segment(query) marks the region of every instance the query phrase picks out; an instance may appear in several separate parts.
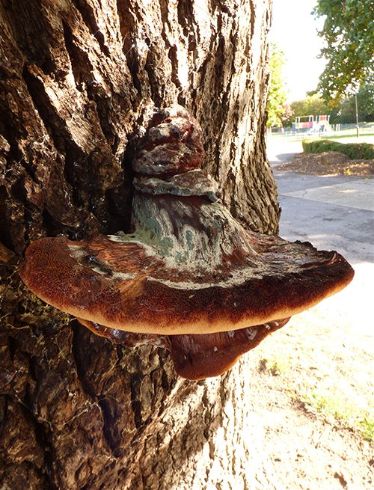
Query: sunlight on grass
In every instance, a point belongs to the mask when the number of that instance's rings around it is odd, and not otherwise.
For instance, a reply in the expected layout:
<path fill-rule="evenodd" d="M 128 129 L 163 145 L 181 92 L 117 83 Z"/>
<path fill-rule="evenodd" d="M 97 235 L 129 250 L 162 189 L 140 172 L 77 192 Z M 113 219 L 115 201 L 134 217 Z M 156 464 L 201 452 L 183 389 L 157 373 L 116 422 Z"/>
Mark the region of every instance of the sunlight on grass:
<path fill-rule="evenodd" d="M 294 398 L 302 403 L 306 409 L 312 412 L 320 414 L 329 419 L 333 419 L 342 426 L 359 432 L 364 439 L 370 442 L 374 441 L 374 418 L 369 412 L 354 404 L 345 396 L 341 393 L 332 389 L 327 392 L 315 390 L 308 393 L 298 394 Z"/>
<path fill-rule="evenodd" d="M 370 442 L 374 442 L 374 419 L 372 418 L 373 419 L 364 418 L 364 419 L 360 421 L 361 432 L 362 432 L 364 439 Z"/>
<path fill-rule="evenodd" d="M 270 358 L 264 358 L 260 359 L 258 368 L 260 372 L 272 375 L 273 376 L 279 376 L 288 372 L 290 368 L 290 364 L 289 360 L 284 358 L 278 357 L 274 357 Z"/>

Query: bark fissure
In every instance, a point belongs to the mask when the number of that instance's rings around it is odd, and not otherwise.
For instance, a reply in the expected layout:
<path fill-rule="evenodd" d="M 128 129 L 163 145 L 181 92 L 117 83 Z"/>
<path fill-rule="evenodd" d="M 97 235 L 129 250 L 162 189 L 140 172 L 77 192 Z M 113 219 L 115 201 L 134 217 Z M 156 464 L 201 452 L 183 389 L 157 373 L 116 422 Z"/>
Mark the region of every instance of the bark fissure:
<path fill-rule="evenodd" d="M 109 49 L 105 42 L 105 38 L 99 27 L 96 19 L 94 7 L 84 0 L 71 0 L 79 12 L 84 22 L 88 28 L 91 34 L 97 41 L 103 54 L 109 57 L 110 55 Z"/>
<path fill-rule="evenodd" d="M 84 365 L 80 355 L 80 346 L 81 338 L 78 332 L 82 327 L 76 325 L 76 322 L 72 322 L 71 326 L 72 332 L 72 345 L 71 350 L 75 365 L 77 377 L 83 389 L 88 396 L 93 402 L 97 402 L 98 400 L 93 386 L 91 386 L 85 375 Z"/>
<path fill-rule="evenodd" d="M 23 72 L 23 77 L 36 110 L 42 121 L 46 130 L 51 138 L 55 147 L 61 155 L 63 155 L 65 161 L 64 172 L 65 179 L 68 184 L 74 186 L 76 180 L 73 173 L 70 169 L 73 165 L 74 160 L 83 157 L 83 154 L 70 138 L 65 126 L 65 121 L 61 119 L 51 103 L 49 98 L 45 91 L 45 87 L 42 81 L 38 75 L 35 67 L 25 65 Z M 70 146 L 71 157 L 66 158 Z M 66 148 L 65 140 L 70 145 Z"/>
<path fill-rule="evenodd" d="M 64 41 L 69 57 L 76 87 L 82 92 L 84 89 L 84 83 L 90 84 L 90 75 L 93 71 L 93 67 L 89 59 L 88 53 L 81 49 L 78 43 L 75 41 L 73 33 L 69 24 L 62 20 Z"/>
<path fill-rule="evenodd" d="M 131 390 L 132 407 L 134 415 L 134 420 L 136 429 L 140 429 L 144 424 L 142 416 L 142 406 L 139 387 L 142 380 L 138 375 L 133 375 L 130 382 Z"/>
<path fill-rule="evenodd" d="M 48 486 L 53 490 L 57 489 L 57 487 L 54 483 L 52 477 L 52 472 L 54 456 L 53 449 L 53 444 L 51 439 L 50 428 L 46 426 L 46 424 L 37 420 L 30 410 L 29 413 L 33 420 L 33 426 L 35 431 L 35 435 L 37 443 L 43 455 L 43 462 L 39 467 L 32 463 L 36 469 L 40 476 L 47 480 Z"/>
<path fill-rule="evenodd" d="M 12 474 L 13 478 L 9 478 L 2 481 L 4 488 L 17 488 L 11 484 L 16 481 L 22 473 L 28 474 L 30 485 L 40 484 L 43 488 L 47 487 L 53 489 L 55 488 L 51 482 L 45 468 L 45 457 L 42 450 L 41 441 L 38 436 L 37 424 L 30 414 L 19 401 L 15 401 L 11 395 L 0 395 L 0 432 L 1 438 L 4 442 L 4 446 L 0 448 L 0 461 L 7 474 Z M 17 429 L 21 426 L 22 430 L 28 432 L 29 441 L 22 443 L 10 454 L 3 450 L 5 445 L 12 442 L 17 435 Z M 33 444 L 33 435 L 36 439 L 36 448 Z M 21 420 L 16 420 L 17 416 Z"/>
<path fill-rule="evenodd" d="M 51 428 L 46 421 L 39 420 L 33 404 L 33 385 L 35 385 L 37 379 L 36 368 L 36 359 L 28 353 L 21 350 L 15 338 L 10 335 L 8 341 L 11 357 L 16 353 L 19 356 L 21 352 L 27 360 L 28 369 L 28 373 L 30 380 L 25 387 L 24 393 L 9 392 L 8 396 L 8 400 L 12 400 L 12 403 L 23 420 L 23 424 L 27 431 L 27 435 L 29 439 L 26 443 L 26 447 L 29 446 L 28 452 L 21 456 L 21 461 L 34 469 L 39 476 L 41 481 L 45 481 L 51 489 L 57 488 L 53 483 L 51 476 L 53 464 L 53 445 L 51 439 Z M 9 436 L 14 438 L 17 434 L 17 429 L 14 429 L 14 433 L 10 432 Z M 10 417 L 15 418 L 13 413 Z M 14 376 L 17 377 L 17 371 Z M 4 417 L 5 421 L 8 418 Z"/>
<path fill-rule="evenodd" d="M 118 450 L 120 439 L 119 437 L 115 438 L 113 437 L 113 433 L 110 428 L 110 427 L 113 422 L 113 418 L 111 415 L 110 407 L 106 402 L 105 398 L 99 396 L 98 403 L 101 410 L 102 415 L 104 424 L 103 425 L 103 433 L 106 441 L 114 457 L 122 456 L 121 452 Z"/>

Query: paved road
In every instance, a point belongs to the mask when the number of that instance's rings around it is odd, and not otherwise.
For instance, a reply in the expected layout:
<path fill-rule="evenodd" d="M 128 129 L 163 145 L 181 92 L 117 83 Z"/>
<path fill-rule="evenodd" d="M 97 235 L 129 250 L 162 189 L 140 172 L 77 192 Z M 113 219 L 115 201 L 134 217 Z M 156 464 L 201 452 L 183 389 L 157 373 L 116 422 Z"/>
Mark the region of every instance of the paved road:
<path fill-rule="evenodd" d="M 275 167 L 274 172 L 278 185 L 279 199 L 282 210 L 280 225 L 280 234 L 286 238 L 293 240 L 298 239 L 310 241 L 319 248 L 340 250 L 352 263 L 370 262 L 374 264 L 374 178 L 366 179 L 347 177 L 326 177 L 303 175 L 294 173 L 277 171 Z"/>
<path fill-rule="evenodd" d="M 360 178 L 345 176 L 328 177 L 304 175 L 280 170 L 279 163 L 287 160 L 301 149 L 292 143 L 275 148 L 270 146 L 268 155 L 278 186 L 279 200 L 282 210 L 280 224 L 280 235 L 286 239 L 309 241 L 318 248 L 328 250 L 337 250 L 345 256 L 355 269 L 355 278 L 344 291 L 313 308 L 307 316 L 311 323 L 330 325 L 336 324 L 345 325 L 351 331 L 366 337 L 372 341 L 373 313 L 374 271 L 374 178 Z"/>
<path fill-rule="evenodd" d="M 252 362 L 275 359 L 290 365 L 289 370 L 278 376 L 254 376 L 253 407 L 246 435 L 251 442 L 249 466 L 254 477 L 253 488 L 269 490 L 283 490 L 287 488 L 312 488 L 329 489 L 342 488 L 336 475 L 343 475 L 349 489 L 363 489 L 370 476 L 367 454 L 371 452 L 349 432 L 336 430 L 333 423 L 326 424 L 318 415 L 311 417 L 296 409 L 295 401 L 304 393 L 344 405 L 356 407 L 364 413 L 369 409 L 372 398 L 374 373 L 372 359 L 373 331 L 374 251 L 374 180 L 348 177 L 321 177 L 282 172 L 276 165 L 299 149 L 285 146 L 270 150 L 269 155 L 278 184 L 279 198 L 282 209 L 280 225 L 281 236 L 293 240 L 297 239 L 310 241 L 319 248 L 337 250 L 343 253 L 353 265 L 356 275 L 351 284 L 341 292 L 323 301 L 316 306 L 292 318 L 286 327 L 260 345 L 251 356 Z M 291 404 L 289 397 L 294 389 L 296 394 Z"/>
<path fill-rule="evenodd" d="M 282 161 L 286 161 L 301 150 L 299 143 L 292 142 L 282 145 L 277 144 L 269 147 L 268 154 L 278 185 L 279 199 L 282 210 L 280 225 L 280 234 L 286 238 L 293 240 L 297 239 L 312 241 L 318 248 L 339 250 L 353 263 L 368 262 L 374 264 L 374 178 L 363 178 L 339 176 L 333 177 L 304 175 L 290 172 L 281 172 L 278 166 Z"/>

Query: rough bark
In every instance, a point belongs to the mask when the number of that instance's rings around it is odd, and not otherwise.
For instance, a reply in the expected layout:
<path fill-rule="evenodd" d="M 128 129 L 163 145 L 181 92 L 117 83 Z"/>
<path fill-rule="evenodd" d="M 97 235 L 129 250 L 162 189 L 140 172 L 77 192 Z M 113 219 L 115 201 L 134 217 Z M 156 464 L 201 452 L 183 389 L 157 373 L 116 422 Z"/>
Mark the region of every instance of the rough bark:
<path fill-rule="evenodd" d="M 131 0 L 1 0 L 0 5 L 0 299 L 0 432 L 0 488 L 36 488 L 249 488 L 245 461 L 251 443 L 245 439 L 245 420 L 249 413 L 241 394 L 248 390 L 244 361 L 224 377 L 193 383 L 178 379 L 165 351 L 149 347 L 130 349 L 118 346 L 89 332 L 72 319 L 37 300 L 18 282 L 17 263 L 28 243 L 41 236 L 64 234 L 75 240 L 101 232 L 128 231 L 131 202 L 131 140 L 152 108 L 178 102 L 191 110 L 202 125 L 207 156 L 206 167 L 220 183 L 224 201 L 236 217 L 252 229 L 269 233 L 276 232 L 279 211 L 273 179 L 265 158 L 264 128 L 265 122 L 267 35 L 269 24 L 269 1 Z"/>

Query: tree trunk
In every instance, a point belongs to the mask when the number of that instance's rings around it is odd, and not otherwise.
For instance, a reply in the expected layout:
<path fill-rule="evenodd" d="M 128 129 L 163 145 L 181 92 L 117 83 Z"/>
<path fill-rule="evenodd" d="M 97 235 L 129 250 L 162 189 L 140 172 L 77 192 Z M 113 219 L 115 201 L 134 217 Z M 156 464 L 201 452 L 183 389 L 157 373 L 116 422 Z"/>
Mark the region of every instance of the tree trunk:
<path fill-rule="evenodd" d="M 191 110 L 203 127 L 207 169 L 220 183 L 225 203 L 236 217 L 253 229 L 268 233 L 277 231 L 279 210 L 272 175 L 265 159 L 265 106 L 267 79 L 266 66 L 270 0 L 152 0 L 1 0 L 0 23 L 0 303 L 1 307 L 0 356 L 0 488 L 123 489 L 152 488 L 249 488 L 246 459 L 251 446 L 245 435 L 245 423 L 249 413 L 242 395 L 249 389 L 244 370 L 250 355 L 225 376 L 195 383 L 177 378 L 166 351 L 150 347 L 131 349 L 115 345 L 91 333 L 75 321 L 38 300 L 19 282 L 16 265 L 28 243 L 42 236 L 65 234 L 73 239 L 130 229 L 132 140 L 150 109 L 178 102 Z"/>

